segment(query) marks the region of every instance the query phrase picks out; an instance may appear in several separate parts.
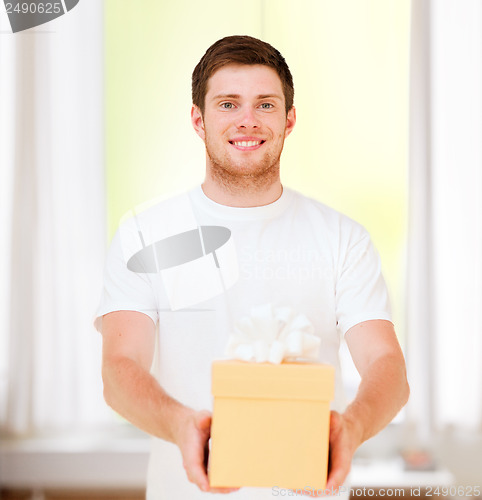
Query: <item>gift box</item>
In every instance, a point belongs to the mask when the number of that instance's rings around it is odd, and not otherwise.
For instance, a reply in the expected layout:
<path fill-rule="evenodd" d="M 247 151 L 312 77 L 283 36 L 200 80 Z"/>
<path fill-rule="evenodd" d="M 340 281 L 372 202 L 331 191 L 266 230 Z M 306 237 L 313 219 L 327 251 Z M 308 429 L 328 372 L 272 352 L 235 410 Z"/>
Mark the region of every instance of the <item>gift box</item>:
<path fill-rule="evenodd" d="M 332 366 L 314 363 L 251 363 L 239 361 L 215 361 L 212 366 L 212 391 L 214 398 L 208 473 L 211 487 L 277 487 L 291 489 L 324 489 L 326 485 L 329 441 L 330 402 L 334 395 L 334 370 Z"/>

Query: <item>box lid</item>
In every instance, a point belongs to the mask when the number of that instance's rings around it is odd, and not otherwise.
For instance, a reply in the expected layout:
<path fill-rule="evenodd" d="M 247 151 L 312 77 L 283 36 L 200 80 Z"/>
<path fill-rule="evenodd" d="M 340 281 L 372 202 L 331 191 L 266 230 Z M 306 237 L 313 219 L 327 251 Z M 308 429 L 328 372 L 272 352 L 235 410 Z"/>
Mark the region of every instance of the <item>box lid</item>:
<path fill-rule="evenodd" d="M 282 363 L 278 365 L 267 363 L 251 363 L 239 361 L 230 360 L 226 361 L 215 361 L 212 365 L 212 392 L 215 397 L 282 399 L 311 400 L 331 401 L 334 396 L 334 379 L 335 371 L 333 366 L 316 363 Z"/>

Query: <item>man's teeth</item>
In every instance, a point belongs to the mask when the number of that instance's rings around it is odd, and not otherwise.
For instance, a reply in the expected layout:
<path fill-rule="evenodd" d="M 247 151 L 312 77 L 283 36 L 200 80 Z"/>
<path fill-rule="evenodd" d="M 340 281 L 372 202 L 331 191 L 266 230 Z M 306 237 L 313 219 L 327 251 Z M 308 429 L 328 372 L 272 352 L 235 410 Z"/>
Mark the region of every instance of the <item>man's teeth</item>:
<path fill-rule="evenodd" d="M 255 146 L 261 144 L 261 141 L 236 141 L 232 143 L 236 146 L 245 147 L 250 147 Z"/>

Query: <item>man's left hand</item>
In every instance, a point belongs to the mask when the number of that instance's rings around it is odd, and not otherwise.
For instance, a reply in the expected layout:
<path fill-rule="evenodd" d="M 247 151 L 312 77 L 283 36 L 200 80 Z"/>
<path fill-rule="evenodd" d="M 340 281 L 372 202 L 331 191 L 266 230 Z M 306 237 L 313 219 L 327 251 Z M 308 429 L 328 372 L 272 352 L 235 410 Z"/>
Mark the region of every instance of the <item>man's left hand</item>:
<path fill-rule="evenodd" d="M 345 416 L 335 411 L 331 411 L 330 420 L 329 451 L 329 460 L 327 484 L 324 491 L 328 494 L 334 496 L 338 494 L 340 488 L 344 483 L 349 473 L 353 456 L 356 450 L 361 443 L 361 430 Z M 325 496 L 325 494 L 320 494 L 319 496 Z"/>

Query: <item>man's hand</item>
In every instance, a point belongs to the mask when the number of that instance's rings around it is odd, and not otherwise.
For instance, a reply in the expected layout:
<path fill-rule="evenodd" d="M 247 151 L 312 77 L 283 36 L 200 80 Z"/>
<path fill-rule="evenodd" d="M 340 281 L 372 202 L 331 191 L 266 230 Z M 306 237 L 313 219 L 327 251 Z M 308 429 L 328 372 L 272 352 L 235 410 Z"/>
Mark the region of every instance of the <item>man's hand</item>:
<path fill-rule="evenodd" d="M 361 442 L 361 433 L 356 424 L 352 424 L 347 417 L 333 410 L 330 415 L 330 452 L 328 468 L 328 477 L 324 491 L 319 490 L 312 491 L 304 495 L 317 497 L 336 496 L 341 492 L 339 490 L 350 472 L 351 462 L 356 450 Z"/>
<path fill-rule="evenodd" d="M 362 441 L 361 430 L 354 423 L 349 420 L 342 414 L 332 411 L 330 417 L 329 458 L 328 478 L 326 488 L 327 490 L 336 492 L 343 484 L 347 477 L 351 467 L 351 461 L 356 450 Z"/>
<path fill-rule="evenodd" d="M 202 491 L 216 493 L 229 493 L 237 490 L 239 488 L 210 488 L 207 472 L 208 452 L 209 454 L 208 443 L 210 437 L 211 419 L 211 413 L 207 411 L 198 411 L 190 410 L 185 417 L 179 423 L 176 442 L 181 452 L 183 461 L 183 466 L 186 472 L 189 481 L 197 485 Z"/>
<path fill-rule="evenodd" d="M 335 496 L 339 493 L 339 489 L 345 481 L 350 470 L 352 458 L 361 441 L 361 433 L 356 424 L 352 424 L 347 417 L 335 411 L 331 411 L 330 418 L 329 453 L 328 476 L 325 489 L 318 494 L 310 490 L 309 496 L 323 497 L 330 496 Z"/>

